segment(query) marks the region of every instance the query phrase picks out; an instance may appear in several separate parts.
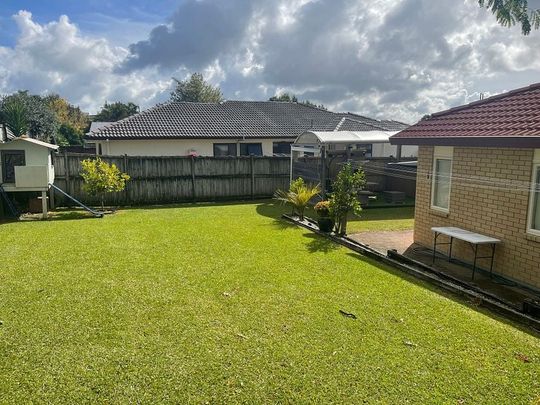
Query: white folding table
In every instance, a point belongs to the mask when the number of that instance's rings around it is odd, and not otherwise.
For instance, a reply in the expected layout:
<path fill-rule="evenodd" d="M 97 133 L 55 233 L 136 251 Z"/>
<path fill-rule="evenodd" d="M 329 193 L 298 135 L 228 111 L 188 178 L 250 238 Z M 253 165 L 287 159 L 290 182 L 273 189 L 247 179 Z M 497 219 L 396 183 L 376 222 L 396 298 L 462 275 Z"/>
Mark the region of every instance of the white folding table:
<path fill-rule="evenodd" d="M 470 245 L 474 253 L 473 269 L 472 274 L 472 281 L 474 279 L 477 261 L 479 259 L 490 259 L 490 278 L 492 275 L 493 265 L 496 245 L 502 242 L 501 240 L 455 227 L 434 227 L 430 229 L 434 232 L 433 263 L 435 263 L 436 255 L 436 247 L 442 245 L 449 245 L 448 260 L 450 262 L 452 258 L 452 248 L 454 239 L 462 240 Z M 489 245 L 491 248 L 491 256 L 478 256 L 478 245 Z M 450 238 L 450 242 L 438 242 L 439 235 L 444 235 Z"/>

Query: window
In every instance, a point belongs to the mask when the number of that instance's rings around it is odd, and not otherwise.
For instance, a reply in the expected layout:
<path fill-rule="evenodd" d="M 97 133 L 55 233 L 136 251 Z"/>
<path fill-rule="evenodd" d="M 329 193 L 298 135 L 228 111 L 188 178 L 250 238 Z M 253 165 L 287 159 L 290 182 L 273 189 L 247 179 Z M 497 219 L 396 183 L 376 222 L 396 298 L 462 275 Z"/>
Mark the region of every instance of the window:
<path fill-rule="evenodd" d="M 233 156 L 237 156 L 237 150 L 236 143 L 215 143 L 213 146 L 214 157 Z"/>
<path fill-rule="evenodd" d="M 240 155 L 243 156 L 249 156 L 253 155 L 258 156 L 262 156 L 262 144 L 260 143 L 241 143 L 240 146 Z"/>
<path fill-rule="evenodd" d="M 2 183 L 15 183 L 15 166 L 25 166 L 25 152 L 22 150 L 5 150 L 1 152 L 2 168 Z"/>
<path fill-rule="evenodd" d="M 281 154 L 290 155 L 291 151 L 291 143 L 289 142 L 274 142 L 273 145 L 273 154 L 279 155 Z"/>
<path fill-rule="evenodd" d="M 372 157 L 373 144 L 356 144 L 356 149 L 363 152 L 365 157 Z"/>
<path fill-rule="evenodd" d="M 453 151 L 453 147 L 435 147 L 434 152 L 433 164 L 432 187 L 431 208 L 443 211 L 448 213 L 449 208 L 451 185 Z"/>
<path fill-rule="evenodd" d="M 540 235 L 540 166 L 540 149 L 535 151 L 533 166 L 532 178 L 532 182 L 529 211 L 528 232 L 535 234 Z"/>

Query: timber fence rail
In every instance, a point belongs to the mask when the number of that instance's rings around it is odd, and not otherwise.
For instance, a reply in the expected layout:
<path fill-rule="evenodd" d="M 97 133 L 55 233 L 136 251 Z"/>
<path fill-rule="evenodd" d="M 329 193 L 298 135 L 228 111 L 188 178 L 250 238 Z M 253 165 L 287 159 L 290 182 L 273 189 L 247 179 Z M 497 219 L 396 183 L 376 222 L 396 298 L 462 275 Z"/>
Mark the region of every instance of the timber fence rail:
<path fill-rule="evenodd" d="M 103 161 L 114 164 L 122 171 L 127 173 L 132 178 L 127 182 L 126 189 L 122 192 L 105 195 L 105 204 L 116 206 L 174 203 L 183 202 L 211 201 L 266 198 L 271 197 L 277 188 L 287 189 L 289 184 L 290 159 L 286 157 L 228 157 L 224 158 L 206 157 L 174 157 L 162 156 L 158 157 L 120 156 L 99 156 Z M 89 196 L 82 188 L 83 180 L 80 174 L 82 160 L 97 157 L 90 154 L 63 153 L 54 155 L 55 179 L 54 184 L 77 199 L 91 205 L 99 204 L 99 197 Z M 65 206 L 71 203 L 58 192 L 53 198 L 55 206 Z"/>

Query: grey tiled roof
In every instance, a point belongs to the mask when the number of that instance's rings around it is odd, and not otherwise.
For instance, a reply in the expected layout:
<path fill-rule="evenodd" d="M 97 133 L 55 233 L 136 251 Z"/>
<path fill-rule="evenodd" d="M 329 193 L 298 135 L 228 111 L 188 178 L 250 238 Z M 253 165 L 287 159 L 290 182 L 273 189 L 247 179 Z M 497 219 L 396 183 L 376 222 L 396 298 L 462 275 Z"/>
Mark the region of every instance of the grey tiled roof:
<path fill-rule="evenodd" d="M 86 135 L 86 139 L 152 139 L 215 138 L 295 138 L 306 130 L 329 131 L 339 130 L 340 124 L 347 126 L 341 130 L 394 130 L 395 121 L 380 121 L 348 113 L 335 113 L 297 103 L 277 102 L 227 101 L 222 103 L 206 103 L 166 102 L 122 120 L 91 131 Z"/>

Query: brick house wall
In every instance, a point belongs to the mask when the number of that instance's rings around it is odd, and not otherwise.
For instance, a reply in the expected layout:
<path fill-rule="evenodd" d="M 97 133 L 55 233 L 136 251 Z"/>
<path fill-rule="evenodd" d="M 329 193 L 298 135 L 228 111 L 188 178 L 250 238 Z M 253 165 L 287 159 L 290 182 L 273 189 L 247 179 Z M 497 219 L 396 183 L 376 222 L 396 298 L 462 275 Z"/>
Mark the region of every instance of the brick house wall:
<path fill-rule="evenodd" d="M 449 208 L 448 214 L 431 209 L 431 175 L 433 168 L 433 160 L 434 146 L 421 146 L 419 150 L 414 239 L 417 243 L 432 248 L 433 240 L 432 226 L 454 226 L 494 237 L 503 240 L 497 248 L 494 266 L 494 272 L 540 290 L 540 237 L 531 235 L 526 232 L 529 200 L 529 192 L 526 188 L 531 187 L 532 169 L 534 149 L 475 148 L 471 147 L 453 147 L 452 177 Z M 464 242 L 454 241 L 453 256 L 470 263 L 473 256 L 471 247 Z M 489 269 L 489 260 L 479 260 L 479 267 Z M 479 255 L 483 256 L 489 253 L 486 246 L 479 248 Z M 446 253 L 446 246 L 442 246 L 437 248 Z"/>

